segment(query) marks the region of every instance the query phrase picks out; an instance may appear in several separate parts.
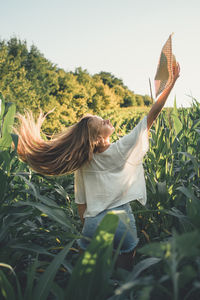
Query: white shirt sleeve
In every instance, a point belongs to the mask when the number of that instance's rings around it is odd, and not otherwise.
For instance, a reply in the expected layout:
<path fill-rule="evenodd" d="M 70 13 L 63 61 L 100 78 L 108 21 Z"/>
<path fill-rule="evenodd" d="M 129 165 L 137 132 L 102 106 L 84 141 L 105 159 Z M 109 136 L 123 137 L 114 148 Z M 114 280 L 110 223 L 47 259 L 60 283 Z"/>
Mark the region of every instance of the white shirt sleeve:
<path fill-rule="evenodd" d="M 82 173 L 80 170 L 76 170 L 74 174 L 74 187 L 75 199 L 75 203 L 80 204 L 85 204 L 86 202 L 85 191 L 83 178 Z"/>
<path fill-rule="evenodd" d="M 149 142 L 147 126 L 147 116 L 145 116 L 132 130 L 129 134 L 126 135 L 116 142 L 119 151 L 123 159 L 126 160 L 131 163 L 136 164 L 142 163 L 143 158 L 149 148 Z"/>

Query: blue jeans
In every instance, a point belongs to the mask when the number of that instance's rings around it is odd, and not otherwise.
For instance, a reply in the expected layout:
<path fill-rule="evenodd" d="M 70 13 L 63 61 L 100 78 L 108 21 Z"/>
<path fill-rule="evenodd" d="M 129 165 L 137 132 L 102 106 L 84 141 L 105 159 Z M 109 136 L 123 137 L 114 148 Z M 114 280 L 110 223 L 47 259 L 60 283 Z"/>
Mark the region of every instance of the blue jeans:
<path fill-rule="evenodd" d="M 125 212 L 129 219 L 128 228 L 127 230 L 127 227 L 122 220 L 119 220 L 119 223 L 115 233 L 113 246 L 115 251 L 117 249 L 120 242 L 123 237 L 124 239 L 120 250 L 120 254 L 123 253 L 127 253 L 132 251 L 137 245 L 139 240 L 137 237 L 137 233 L 134 216 L 133 214 L 129 203 L 126 203 L 126 204 L 110 209 L 105 210 L 94 217 L 86 217 L 85 220 L 82 232 L 82 236 L 83 235 L 89 238 L 92 238 L 99 224 L 105 215 L 110 211 L 115 211 L 122 210 Z M 86 249 L 90 242 L 86 239 L 82 238 L 78 240 L 79 247 L 83 250 L 87 250 Z M 126 233 L 125 237 L 124 238 L 125 231 Z"/>

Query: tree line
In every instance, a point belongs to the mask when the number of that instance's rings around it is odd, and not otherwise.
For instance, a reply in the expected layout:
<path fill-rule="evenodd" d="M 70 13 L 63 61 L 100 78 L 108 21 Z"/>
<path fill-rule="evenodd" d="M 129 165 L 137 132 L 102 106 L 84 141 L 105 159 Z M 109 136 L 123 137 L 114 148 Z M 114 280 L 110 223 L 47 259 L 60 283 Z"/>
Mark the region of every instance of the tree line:
<path fill-rule="evenodd" d="M 71 71 L 67 72 L 63 69 L 58 67 L 50 61 L 33 45 L 28 49 L 26 41 L 22 41 L 13 36 L 9 41 L 4 40 L 0 40 L 0 89 L 6 101 L 15 102 L 18 111 L 23 113 L 25 109 L 31 109 L 34 113 L 38 113 L 41 108 L 44 113 L 54 109 L 54 113 L 48 115 L 48 121 L 45 126 L 45 130 L 52 133 L 72 124 L 79 118 L 86 113 L 98 113 L 103 110 L 108 109 L 115 109 L 120 107 L 139 106 L 148 106 L 152 103 L 152 99 L 147 95 L 142 95 L 136 94 L 125 86 L 122 80 L 107 72 L 102 72 L 92 75 L 80 67 L 76 68 L 74 72 Z"/>

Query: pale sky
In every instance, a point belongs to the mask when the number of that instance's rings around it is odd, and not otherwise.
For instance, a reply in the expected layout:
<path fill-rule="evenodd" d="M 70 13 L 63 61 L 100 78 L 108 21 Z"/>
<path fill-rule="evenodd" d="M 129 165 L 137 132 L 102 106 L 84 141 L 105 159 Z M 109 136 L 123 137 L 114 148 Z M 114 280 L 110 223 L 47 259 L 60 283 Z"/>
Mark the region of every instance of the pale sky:
<path fill-rule="evenodd" d="M 117 77 L 122 79 L 125 85 L 136 93 L 149 94 L 149 77 L 152 82 L 154 95 L 154 79 L 161 50 L 169 35 L 174 31 L 173 42 L 173 52 L 181 66 L 181 75 L 167 101 L 165 106 L 172 106 L 175 95 L 179 106 L 189 106 L 191 101 L 191 95 L 200 102 L 199 74 L 200 64 L 200 0 L 86 0 L 0 0 L 0 38 L 7 40 L 14 36 L 22 40 L 26 40 L 29 48 L 33 43 L 48 60 L 67 71 L 73 71 L 78 67 L 85 69 L 92 75 L 101 71 L 110 72 Z"/>

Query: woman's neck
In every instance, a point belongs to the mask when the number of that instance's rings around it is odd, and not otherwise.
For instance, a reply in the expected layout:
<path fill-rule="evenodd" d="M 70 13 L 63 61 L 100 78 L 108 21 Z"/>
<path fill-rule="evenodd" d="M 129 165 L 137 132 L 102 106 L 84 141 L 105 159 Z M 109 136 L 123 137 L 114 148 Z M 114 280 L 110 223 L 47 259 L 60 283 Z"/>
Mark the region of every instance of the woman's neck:
<path fill-rule="evenodd" d="M 99 146 L 97 149 L 98 154 L 99 153 L 102 153 L 103 152 L 109 148 L 110 144 L 108 144 L 104 146 Z"/>
<path fill-rule="evenodd" d="M 104 140 L 104 142 L 99 144 L 97 150 L 98 153 L 101 153 L 108 149 L 110 145 L 110 141 L 109 136 L 108 138 Z"/>

